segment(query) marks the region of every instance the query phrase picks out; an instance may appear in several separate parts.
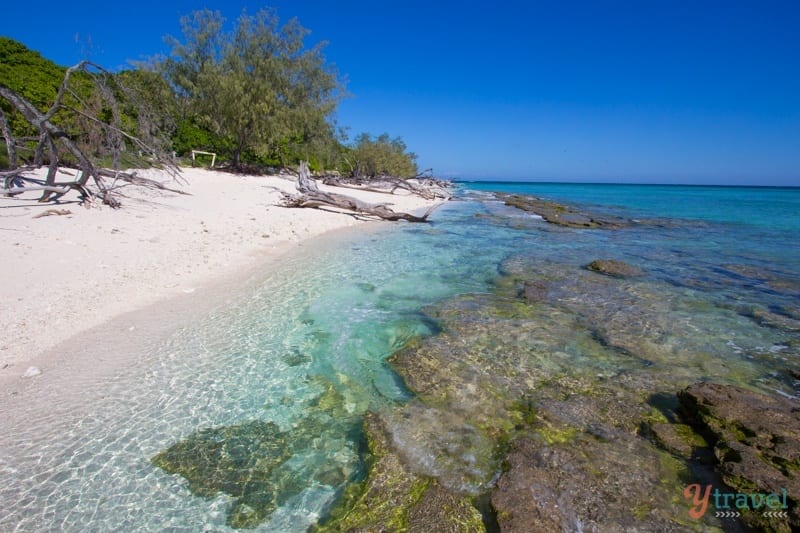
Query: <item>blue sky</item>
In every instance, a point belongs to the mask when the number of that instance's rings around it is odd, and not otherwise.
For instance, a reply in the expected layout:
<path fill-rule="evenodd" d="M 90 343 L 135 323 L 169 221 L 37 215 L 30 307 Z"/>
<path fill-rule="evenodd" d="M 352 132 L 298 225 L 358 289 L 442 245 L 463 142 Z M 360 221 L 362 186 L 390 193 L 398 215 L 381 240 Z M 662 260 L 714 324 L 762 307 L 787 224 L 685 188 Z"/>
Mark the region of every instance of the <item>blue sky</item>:
<path fill-rule="evenodd" d="M 550 2 L 322 1 L 229 2 L 175 1 L 102 2 L 91 0 L 73 3 L 36 1 L 33 21 L 29 2 L 12 2 L 3 8 L 0 33 L 19 40 L 60 64 L 72 64 L 87 56 L 110 69 L 166 50 L 163 35 L 179 35 L 179 16 L 204 7 L 220 10 L 232 22 L 245 7 L 252 14 L 265 4 L 275 8 L 283 21 L 295 16 L 312 32 L 308 42 L 327 41 L 326 56 L 347 78 L 350 97 L 341 103 L 337 119 L 355 134 L 363 131 L 401 136 L 418 156 L 420 165 L 447 177 L 580 181 L 800 185 L 800 1 L 567 1 Z"/>

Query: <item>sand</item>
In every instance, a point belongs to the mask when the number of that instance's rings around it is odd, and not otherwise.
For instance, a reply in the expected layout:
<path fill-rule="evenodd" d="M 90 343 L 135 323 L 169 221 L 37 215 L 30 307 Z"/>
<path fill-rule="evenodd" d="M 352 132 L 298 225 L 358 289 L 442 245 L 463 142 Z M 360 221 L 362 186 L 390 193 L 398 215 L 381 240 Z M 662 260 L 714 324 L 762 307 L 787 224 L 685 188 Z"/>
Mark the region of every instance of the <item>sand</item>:
<path fill-rule="evenodd" d="M 85 208 L 68 196 L 62 205 L 41 205 L 34 200 L 39 196 L 0 198 L 0 254 L 4 276 L 0 302 L 0 381 L 37 378 L 36 373 L 57 370 L 60 351 L 52 348 L 71 339 L 73 347 L 83 334 L 122 315 L 190 295 L 202 306 L 204 292 L 210 293 L 219 281 L 235 279 L 300 247 L 311 238 L 343 228 L 387 223 L 360 221 L 349 215 L 312 209 L 290 209 L 279 207 L 280 191 L 295 190 L 291 177 L 240 176 L 190 167 L 182 172 L 187 184 L 169 184 L 191 194 L 187 195 L 131 187 L 124 189 L 123 209 Z M 368 202 L 390 202 L 396 211 L 419 212 L 432 204 L 416 196 L 386 195 L 363 191 L 339 190 Z M 69 214 L 37 217 L 46 210 L 69 210 Z M 143 171 L 142 175 L 168 180 L 168 176 Z"/>

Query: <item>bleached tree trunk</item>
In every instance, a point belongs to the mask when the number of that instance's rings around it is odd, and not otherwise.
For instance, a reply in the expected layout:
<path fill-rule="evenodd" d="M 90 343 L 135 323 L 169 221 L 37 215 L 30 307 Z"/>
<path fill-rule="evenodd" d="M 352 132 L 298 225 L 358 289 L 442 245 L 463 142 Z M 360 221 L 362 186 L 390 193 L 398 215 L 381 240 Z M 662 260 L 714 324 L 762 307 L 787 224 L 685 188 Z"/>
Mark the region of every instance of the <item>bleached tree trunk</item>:
<path fill-rule="evenodd" d="M 9 163 L 9 169 L 15 169 L 18 167 L 18 161 L 16 149 L 16 143 L 5 115 L 0 108 L 0 134 L 2 134 L 5 140 L 6 144 Z"/>
<path fill-rule="evenodd" d="M 302 208 L 322 208 L 327 207 L 351 212 L 356 214 L 376 217 L 385 220 L 393 221 L 404 220 L 411 222 L 427 222 L 430 215 L 438 205 L 433 205 L 427 212 L 420 216 L 402 212 L 396 212 L 384 204 L 371 204 L 349 196 L 321 191 L 315 181 L 310 178 L 307 162 L 301 162 L 296 187 L 299 194 L 284 193 L 284 206 Z"/>
<path fill-rule="evenodd" d="M 43 165 L 45 150 L 48 154 L 49 166 L 45 184 L 25 178 L 21 173 L 3 173 L 5 180 L 0 194 L 15 194 L 26 191 L 39 190 L 44 191 L 40 201 L 49 201 L 54 193 L 59 196 L 75 189 L 88 201 L 99 195 L 106 204 L 117 208 L 121 204 L 105 184 L 104 177 L 146 187 L 166 189 L 160 182 L 139 177 L 134 173 L 106 171 L 95 164 L 93 157 L 82 150 L 72 139 L 71 134 L 52 121 L 57 111 L 63 109 L 99 125 L 104 129 L 112 147 L 115 167 L 119 167 L 119 154 L 124 148 L 126 139 L 142 151 L 154 156 L 157 164 L 175 177 L 179 176 L 179 170 L 168 156 L 161 154 L 138 138 L 122 130 L 118 103 L 112 90 L 106 84 L 106 79 L 95 79 L 103 97 L 112 110 L 113 123 L 105 122 L 84 109 L 70 107 L 64 104 L 64 96 L 72 91 L 69 86 L 69 78 L 76 70 L 86 70 L 89 66 L 107 75 L 106 70 L 85 61 L 67 69 L 55 99 L 47 112 L 42 112 L 13 90 L 0 84 L 0 98 L 4 99 L 32 126 L 40 133 L 34 157 L 34 169 Z M 61 156 L 65 153 L 69 154 L 78 164 L 80 170 L 77 177 L 69 183 L 55 183 Z M 1 127 L 7 142 L 13 144 L 13 137 L 3 115 Z M 92 178 L 100 194 L 93 194 L 86 186 Z M 27 182 L 29 186 L 20 185 L 19 182 Z"/>

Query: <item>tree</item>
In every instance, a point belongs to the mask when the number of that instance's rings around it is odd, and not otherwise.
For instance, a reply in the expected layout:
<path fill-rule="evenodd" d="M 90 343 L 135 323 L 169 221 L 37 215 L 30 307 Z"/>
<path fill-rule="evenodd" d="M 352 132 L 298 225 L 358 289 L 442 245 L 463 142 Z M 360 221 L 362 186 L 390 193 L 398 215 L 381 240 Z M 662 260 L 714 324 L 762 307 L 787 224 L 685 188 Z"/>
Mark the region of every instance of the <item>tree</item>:
<path fill-rule="evenodd" d="M 234 30 L 228 33 L 224 29 L 224 19 L 219 12 L 198 11 L 181 19 L 183 42 L 170 37 L 171 56 L 161 63 L 161 70 L 180 96 L 195 113 L 193 121 L 229 143 L 233 167 L 240 168 L 243 156 L 249 153 L 262 158 L 278 157 L 284 165 L 287 151 L 280 148 L 296 140 L 304 140 L 311 129 L 319 127 L 334 110 L 343 89 L 335 69 L 326 64 L 322 51 L 325 43 L 307 49 L 303 42 L 309 31 L 293 19 L 282 26 L 272 10 L 262 9 L 255 16 L 241 15 Z"/>
<path fill-rule="evenodd" d="M 368 133 L 363 133 L 356 138 L 354 145 L 344 160 L 352 177 L 361 177 L 372 178 L 380 176 L 412 177 L 418 174 L 418 168 L 416 162 L 416 154 L 407 151 L 406 145 L 399 137 L 392 139 L 385 133 L 374 139 Z"/>
<path fill-rule="evenodd" d="M 44 58 L 37 52 L 30 50 L 23 44 L 6 37 L 0 37 L 0 84 L 14 91 L 29 102 L 40 111 L 46 110 L 55 98 L 60 84 L 65 72 L 65 69 Z M 20 112 L 4 99 L 0 99 L 0 123 L 1 133 L 6 141 L 8 157 L 7 167 L 16 168 L 19 158 L 24 159 L 33 155 L 32 149 L 38 136 L 37 128 L 29 125 Z M 13 138 L 15 142 L 9 142 Z"/>
<path fill-rule="evenodd" d="M 44 58 L 37 52 L 30 50 L 23 44 L 0 36 L 0 84 L 30 105 L 32 109 L 45 114 L 48 121 L 70 136 L 70 141 L 84 153 L 99 158 L 98 162 L 119 169 L 126 163 L 138 163 L 138 148 L 131 142 L 126 142 L 120 130 L 133 135 L 149 146 L 166 152 L 169 135 L 173 132 L 174 98 L 171 87 L 158 74 L 141 70 L 130 70 L 114 74 L 88 62 L 66 69 Z M 0 98 L 0 133 L 6 140 L 8 159 L 7 166 L 13 170 L 19 163 L 39 165 L 48 160 L 50 152 L 43 141 L 41 128 L 30 122 L 29 118 L 7 98 Z M 64 163 L 80 166 L 79 162 L 71 152 L 61 154 Z"/>

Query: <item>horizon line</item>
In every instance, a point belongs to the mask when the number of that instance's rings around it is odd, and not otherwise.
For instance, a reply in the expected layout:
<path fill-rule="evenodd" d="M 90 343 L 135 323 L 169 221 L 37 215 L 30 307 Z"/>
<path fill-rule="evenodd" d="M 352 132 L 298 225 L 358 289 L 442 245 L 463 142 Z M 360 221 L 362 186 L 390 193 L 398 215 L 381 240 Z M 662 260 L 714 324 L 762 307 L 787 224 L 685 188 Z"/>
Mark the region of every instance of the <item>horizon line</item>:
<path fill-rule="evenodd" d="M 557 180 L 519 179 L 495 178 L 444 178 L 456 183 L 484 183 L 507 184 L 532 184 L 555 185 L 605 185 L 628 186 L 650 186 L 673 187 L 696 187 L 745 188 L 800 189 L 800 185 L 778 184 L 779 185 L 759 184 L 731 184 L 709 183 L 691 183 L 641 182 L 599 181 Z"/>

